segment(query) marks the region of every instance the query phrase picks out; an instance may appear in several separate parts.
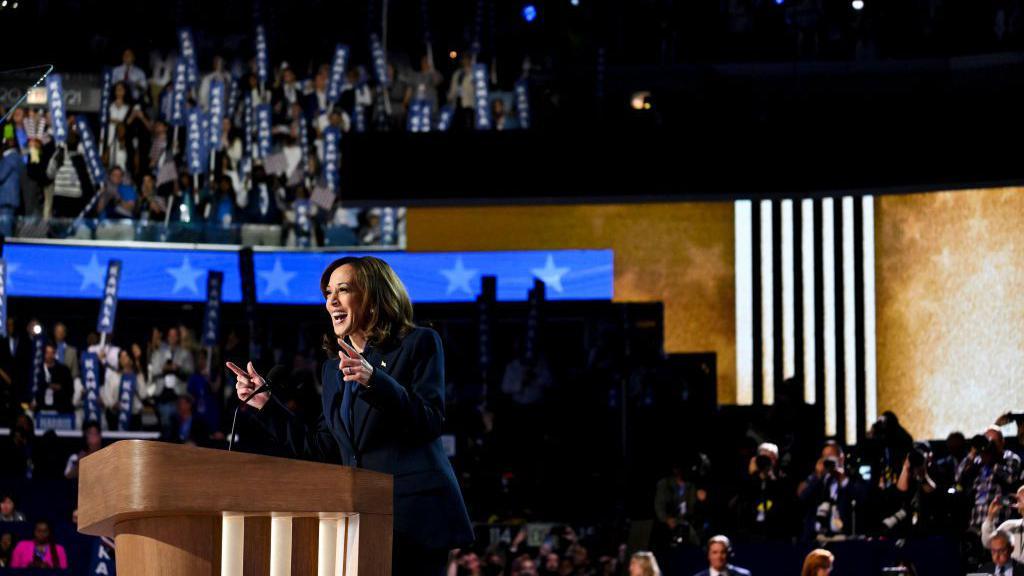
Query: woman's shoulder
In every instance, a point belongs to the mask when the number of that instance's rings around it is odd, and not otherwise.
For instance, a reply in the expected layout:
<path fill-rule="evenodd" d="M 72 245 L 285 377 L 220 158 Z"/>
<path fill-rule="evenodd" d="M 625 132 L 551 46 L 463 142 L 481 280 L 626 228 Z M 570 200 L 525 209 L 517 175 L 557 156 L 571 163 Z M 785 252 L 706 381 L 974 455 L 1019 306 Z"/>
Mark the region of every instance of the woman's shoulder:
<path fill-rule="evenodd" d="M 440 336 L 438 332 L 432 328 L 425 326 L 415 326 L 402 338 L 401 342 L 402 346 L 418 347 L 429 342 L 436 342 L 440 345 Z"/>

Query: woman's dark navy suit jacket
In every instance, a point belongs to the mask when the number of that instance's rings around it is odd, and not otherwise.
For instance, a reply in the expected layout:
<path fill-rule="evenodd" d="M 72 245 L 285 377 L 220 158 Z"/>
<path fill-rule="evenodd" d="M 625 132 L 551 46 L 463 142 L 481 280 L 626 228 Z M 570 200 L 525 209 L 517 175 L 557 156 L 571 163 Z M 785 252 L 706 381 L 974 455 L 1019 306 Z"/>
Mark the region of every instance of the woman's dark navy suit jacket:
<path fill-rule="evenodd" d="M 255 418 L 276 443 L 286 448 L 296 457 L 335 463 L 391 474 L 394 478 L 394 538 L 427 549 L 451 549 L 472 543 L 474 535 L 460 489 L 440 439 L 444 417 L 444 357 L 439 335 L 433 329 L 418 327 L 401 339 L 394 339 L 378 347 L 367 346 L 362 356 L 375 368 L 368 387 L 343 381 L 337 358 L 326 361 L 323 367 L 323 415 L 311 429 L 278 402 L 268 401 Z"/>

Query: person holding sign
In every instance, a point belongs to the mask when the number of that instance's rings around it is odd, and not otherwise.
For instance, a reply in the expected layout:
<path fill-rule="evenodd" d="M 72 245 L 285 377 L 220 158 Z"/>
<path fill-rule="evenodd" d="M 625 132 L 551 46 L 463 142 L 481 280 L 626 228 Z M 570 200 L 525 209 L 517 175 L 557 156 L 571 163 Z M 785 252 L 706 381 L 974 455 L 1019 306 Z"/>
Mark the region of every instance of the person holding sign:
<path fill-rule="evenodd" d="M 404 285 L 388 264 L 372 256 L 339 258 L 326 267 L 319 281 L 333 329 L 323 340 L 329 357 L 323 366 L 323 415 L 311 428 L 268 393 L 261 393 L 250 401 L 259 411 L 253 418 L 275 443 L 296 457 L 325 461 L 387 473 L 394 476 L 394 515 L 393 574 L 444 574 L 449 550 L 473 542 L 473 533 L 462 495 L 440 437 L 445 418 L 444 361 L 440 337 L 435 331 L 413 325 L 411 303 Z M 240 400 L 246 399 L 265 382 L 250 362 L 245 370 L 230 362 L 225 365 L 237 376 L 236 391 Z"/>

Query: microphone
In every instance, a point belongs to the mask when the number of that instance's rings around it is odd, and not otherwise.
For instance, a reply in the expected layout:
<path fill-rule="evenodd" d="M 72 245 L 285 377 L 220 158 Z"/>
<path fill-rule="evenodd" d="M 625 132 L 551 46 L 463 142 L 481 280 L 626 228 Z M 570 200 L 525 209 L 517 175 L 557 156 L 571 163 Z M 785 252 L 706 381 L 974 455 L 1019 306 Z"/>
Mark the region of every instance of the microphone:
<path fill-rule="evenodd" d="M 236 407 L 233 415 L 232 424 L 228 441 L 228 451 L 232 450 L 238 413 L 241 406 L 248 403 L 257 395 L 271 390 L 274 385 L 274 381 L 280 378 L 287 372 L 287 368 L 282 365 L 276 365 L 270 371 L 264 379 L 264 384 L 245 397 Z"/>

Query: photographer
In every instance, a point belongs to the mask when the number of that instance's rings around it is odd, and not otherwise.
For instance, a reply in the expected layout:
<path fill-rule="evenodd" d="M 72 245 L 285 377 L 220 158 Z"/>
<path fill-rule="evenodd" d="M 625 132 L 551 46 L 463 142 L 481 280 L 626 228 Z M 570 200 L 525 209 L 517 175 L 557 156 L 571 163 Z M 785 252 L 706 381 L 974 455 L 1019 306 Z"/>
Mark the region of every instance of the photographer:
<path fill-rule="evenodd" d="M 758 449 L 758 454 L 751 458 L 748 468 L 748 475 L 744 480 L 736 497 L 733 501 L 733 506 L 737 515 L 737 527 L 741 535 L 747 538 L 766 540 L 777 538 L 779 534 L 789 533 L 790 524 L 789 520 L 791 492 L 785 488 L 785 481 L 777 470 L 778 448 L 775 444 L 763 443 Z"/>
<path fill-rule="evenodd" d="M 993 502 L 1014 491 L 1017 480 L 1016 470 L 1020 470 L 1020 459 L 1011 453 L 1009 457 L 991 437 L 1001 438 L 1001 433 L 989 429 L 985 435 L 977 435 L 971 439 L 971 449 L 958 474 L 958 482 L 967 491 L 971 507 L 969 530 L 977 534 L 981 533 L 981 527 L 989 513 L 989 508 Z M 1000 515 L 1008 513 L 1004 509 Z M 1007 520 L 1006 516 L 998 520 Z"/>
<path fill-rule="evenodd" d="M 996 526 L 996 522 L 1001 512 L 1004 507 L 1015 506 L 1019 516 L 1024 517 L 1024 485 L 1016 491 L 1016 496 L 1004 497 L 993 501 L 989 507 L 988 514 L 982 525 L 981 534 L 981 541 L 985 548 L 990 549 L 993 537 L 998 531 L 1011 535 L 1014 546 L 1012 557 L 1015 561 L 1024 563 L 1024 518 L 1019 518 L 1008 520 Z"/>
<path fill-rule="evenodd" d="M 897 537 L 920 536 L 932 535 L 941 531 L 943 514 L 942 495 L 928 472 L 932 456 L 930 445 L 920 442 L 915 444 L 913 449 L 905 458 L 896 486 L 900 504 L 899 509 L 882 519 L 883 531 Z"/>
<path fill-rule="evenodd" d="M 700 543 L 698 530 L 702 528 L 700 508 L 707 505 L 707 492 L 698 488 L 691 480 L 694 471 L 687 467 L 682 458 L 678 458 L 672 467 L 672 475 L 661 479 L 657 484 L 655 498 L 656 532 L 652 539 L 661 544 L 672 547 L 684 544 L 696 546 Z"/>
<path fill-rule="evenodd" d="M 805 507 L 804 539 L 808 541 L 829 538 L 842 535 L 852 535 L 864 530 L 856 525 L 858 521 L 864 522 L 862 511 L 866 510 L 867 488 L 863 481 L 845 468 L 845 454 L 841 446 L 834 441 L 827 441 L 822 450 L 821 457 L 816 463 L 814 472 L 799 486 L 798 497 Z"/>

